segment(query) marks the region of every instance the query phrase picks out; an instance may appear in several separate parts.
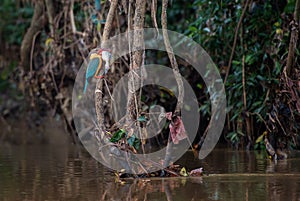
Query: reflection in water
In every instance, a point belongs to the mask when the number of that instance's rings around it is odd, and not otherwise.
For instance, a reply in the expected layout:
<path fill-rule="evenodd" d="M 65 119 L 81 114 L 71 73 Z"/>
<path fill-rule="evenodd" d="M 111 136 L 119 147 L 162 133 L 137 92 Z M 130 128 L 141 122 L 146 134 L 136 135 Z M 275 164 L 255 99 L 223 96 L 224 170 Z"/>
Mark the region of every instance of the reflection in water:
<path fill-rule="evenodd" d="M 211 174 L 202 178 L 173 178 L 127 179 L 125 184 L 115 183 L 113 174 L 92 158 L 86 152 L 70 147 L 48 145 L 42 146 L 16 146 L 0 145 L 0 200 L 100 200 L 167 200 L 171 201 L 180 200 L 282 200 L 300 200 L 300 160 L 295 158 L 282 161 L 275 164 L 265 159 L 266 155 L 256 152 L 239 152 L 223 149 L 214 150 L 206 159 L 200 162 L 194 159 L 192 153 L 185 154 L 177 163 L 186 166 L 189 170 L 202 166 Z"/>

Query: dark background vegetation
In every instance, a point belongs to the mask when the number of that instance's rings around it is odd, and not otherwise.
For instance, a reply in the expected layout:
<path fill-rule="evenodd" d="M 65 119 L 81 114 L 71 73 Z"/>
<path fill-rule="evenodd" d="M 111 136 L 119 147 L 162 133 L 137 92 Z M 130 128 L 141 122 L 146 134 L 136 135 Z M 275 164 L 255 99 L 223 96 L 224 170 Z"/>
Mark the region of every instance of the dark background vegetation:
<path fill-rule="evenodd" d="M 235 148 L 264 149 L 265 145 L 261 136 L 267 132 L 270 140 L 274 147 L 280 149 L 294 149 L 299 148 L 300 110 L 299 46 L 296 48 L 290 72 L 285 73 L 289 52 L 292 29 L 300 29 L 293 17 L 295 9 L 296 0 L 274 0 L 242 1 L 220 0 L 216 1 L 202 0 L 188 1 L 174 0 L 169 2 L 168 15 L 168 29 L 184 34 L 197 42 L 207 51 L 218 68 L 225 82 L 228 104 L 227 117 L 223 136 L 221 142 L 230 144 Z M 43 1 L 35 0 L 30 1 L 22 0 L 2 0 L 0 4 L 0 104 L 1 121 L 3 125 L 13 124 L 21 119 L 26 121 L 29 127 L 41 126 L 49 117 L 64 123 L 66 129 L 74 138 L 75 134 L 72 122 L 71 107 L 71 97 L 73 84 L 78 70 L 91 49 L 97 47 L 101 41 L 101 35 L 110 3 L 109 1 L 101 1 L 101 10 L 96 12 L 94 2 L 90 0 L 47 0 Z M 179 64 L 180 71 L 190 82 L 199 98 L 201 118 L 208 122 L 210 115 L 210 109 L 206 87 L 199 77 L 183 62 Z M 127 26 L 125 10 L 126 1 L 120 1 L 114 21 L 111 35 L 125 32 Z M 145 27 L 153 27 L 150 12 L 151 1 L 147 2 L 147 7 Z M 161 59 L 156 63 L 168 63 L 166 55 L 159 53 L 153 53 Z M 158 0 L 157 16 L 161 15 L 161 2 Z M 118 77 L 127 70 L 117 71 L 113 74 Z M 203 124 L 199 131 L 200 137 L 205 129 Z M 11 139 L 7 134 L 3 140 Z M 160 17 L 156 18 L 160 25 Z"/>

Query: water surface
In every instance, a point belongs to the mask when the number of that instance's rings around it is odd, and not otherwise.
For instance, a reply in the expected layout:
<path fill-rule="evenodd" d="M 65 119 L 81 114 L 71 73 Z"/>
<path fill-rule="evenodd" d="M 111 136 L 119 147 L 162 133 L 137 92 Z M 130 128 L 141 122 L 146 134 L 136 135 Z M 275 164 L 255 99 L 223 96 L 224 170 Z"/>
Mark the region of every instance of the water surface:
<path fill-rule="evenodd" d="M 264 152 L 257 152 L 233 151 L 229 149 L 216 149 L 203 161 L 196 160 L 189 151 L 177 162 L 190 170 L 202 166 L 210 174 L 201 178 L 163 178 L 126 180 L 125 184 L 116 183 L 113 173 L 93 159 L 90 155 L 83 150 L 72 146 L 52 145 L 33 145 L 19 146 L 7 145 L 0 145 L 0 200 L 94 200 L 165 200 L 172 201 L 179 200 L 257 200 L 300 200 L 300 159 L 296 157 L 284 161 L 280 161 L 276 164 L 266 159 Z"/>

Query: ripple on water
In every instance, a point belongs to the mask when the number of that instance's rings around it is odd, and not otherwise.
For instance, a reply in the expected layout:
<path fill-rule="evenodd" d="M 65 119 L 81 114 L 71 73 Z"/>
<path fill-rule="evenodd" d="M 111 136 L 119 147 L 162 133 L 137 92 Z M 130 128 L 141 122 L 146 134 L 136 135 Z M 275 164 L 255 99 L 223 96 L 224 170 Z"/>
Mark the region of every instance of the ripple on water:
<path fill-rule="evenodd" d="M 90 200 L 205 200 L 297 200 L 300 196 L 300 160 L 296 158 L 281 161 L 276 164 L 266 159 L 264 153 L 239 151 L 234 151 L 226 149 L 216 149 L 205 159 L 201 161 L 195 160 L 190 152 L 186 153 L 178 162 L 189 170 L 202 166 L 211 174 L 202 178 L 164 178 L 127 180 L 125 184 L 115 183 L 113 174 L 92 158 L 83 150 L 78 150 L 73 147 L 58 147 L 50 146 L 0 146 L 0 200 Z"/>

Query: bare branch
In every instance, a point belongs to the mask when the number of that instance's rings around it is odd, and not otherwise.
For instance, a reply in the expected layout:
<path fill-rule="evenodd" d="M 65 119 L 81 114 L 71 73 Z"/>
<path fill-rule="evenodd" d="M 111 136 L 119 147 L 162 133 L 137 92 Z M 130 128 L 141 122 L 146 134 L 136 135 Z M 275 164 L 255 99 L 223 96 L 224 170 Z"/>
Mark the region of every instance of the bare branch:
<path fill-rule="evenodd" d="M 179 113 L 181 108 L 182 108 L 184 92 L 183 87 L 183 82 L 180 75 L 178 65 L 175 56 L 173 52 L 173 48 L 171 47 L 168 35 L 167 26 L 167 12 L 168 0 L 163 0 L 162 5 L 162 9 L 161 20 L 163 32 L 164 41 L 165 45 L 168 55 L 175 77 L 178 87 L 179 94 L 178 101 L 176 107 L 175 113 Z"/>
<path fill-rule="evenodd" d="M 103 88 L 103 79 L 101 79 L 97 81 L 95 99 L 96 109 L 97 119 L 98 121 L 100 132 L 103 133 L 105 132 L 103 127 L 104 123 L 104 119 L 103 100 L 103 94 L 101 93 L 97 93 L 97 91 L 100 91 L 101 92 Z M 105 44 L 105 41 L 109 38 L 112 27 L 113 20 L 115 13 L 116 8 L 118 3 L 118 0 L 111 0 L 111 5 L 107 16 L 105 25 L 102 40 L 103 40 L 101 46 Z"/>
<path fill-rule="evenodd" d="M 151 14 L 152 22 L 157 31 L 158 34 L 158 26 L 156 18 L 157 8 L 157 0 L 152 0 L 151 7 Z"/>
<path fill-rule="evenodd" d="M 238 33 L 242 23 L 244 17 L 249 4 L 250 0 L 246 0 L 246 2 L 244 6 L 243 10 L 238 23 L 236 28 L 235 33 L 234 40 L 231 53 L 229 61 L 227 70 L 226 75 L 224 81 L 224 85 L 225 85 L 230 71 L 233 59 L 236 46 L 238 35 Z"/>
<path fill-rule="evenodd" d="M 103 34 L 102 43 L 106 41 L 107 40 L 108 40 L 111 30 L 114 17 L 116 8 L 118 4 L 118 0 L 111 0 L 111 3 L 109 11 L 107 16 L 106 21 L 104 28 Z"/>
<path fill-rule="evenodd" d="M 294 63 L 295 55 L 295 51 L 296 51 L 300 28 L 299 23 L 300 23 L 299 20 L 300 4 L 300 0 L 297 0 L 296 2 L 294 14 L 294 19 L 291 24 L 291 33 L 289 45 L 289 49 L 288 53 L 286 69 L 287 73 L 287 76 L 290 76 L 292 67 L 293 67 Z"/>

